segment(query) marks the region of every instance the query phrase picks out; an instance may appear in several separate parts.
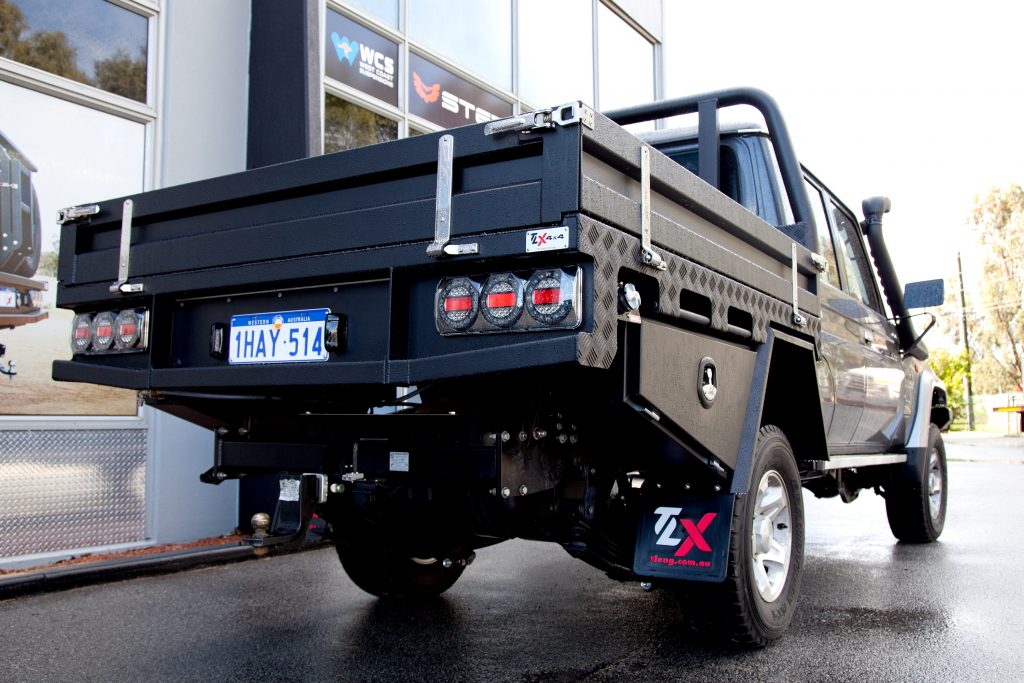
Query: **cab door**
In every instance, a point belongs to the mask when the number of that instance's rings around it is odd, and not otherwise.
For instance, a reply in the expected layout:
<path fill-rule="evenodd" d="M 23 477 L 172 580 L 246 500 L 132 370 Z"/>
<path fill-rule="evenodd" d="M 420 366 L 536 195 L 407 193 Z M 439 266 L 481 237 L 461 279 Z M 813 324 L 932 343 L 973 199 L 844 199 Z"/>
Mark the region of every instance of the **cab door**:
<path fill-rule="evenodd" d="M 833 198 L 827 196 L 826 203 L 838 269 L 845 296 L 841 307 L 826 305 L 829 317 L 837 316 L 831 327 L 841 326 L 856 338 L 861 367 L 853 372 L 854 376 L 838 379 L 837 384 L 846 384 L 851 390 L 851 401 L 854 388 L 857 393 L 863 391 L 858 420 L 850 439 L 849 450 L 864 453 L 885 452 L 902 424 L 900 410 L 904 374 L 895 329 L 886 317 L 859 226 L 848 210 Z"/>

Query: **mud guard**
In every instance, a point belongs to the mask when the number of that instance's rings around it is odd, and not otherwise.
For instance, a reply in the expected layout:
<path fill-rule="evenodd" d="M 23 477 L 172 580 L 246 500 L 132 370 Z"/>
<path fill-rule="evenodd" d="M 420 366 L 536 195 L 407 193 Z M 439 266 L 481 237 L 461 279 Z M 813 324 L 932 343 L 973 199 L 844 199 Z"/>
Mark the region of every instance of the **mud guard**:
<path fill-rule="evenodd" d="M 640 519 L 634 558 L 633 571 L 637 576 L 666 579 L 712 582 L 721 582 L 726 578 L 733 507 L 736 498 L 731 493 L 698 497 L 690 496 L 664 500 L 665 505 L 650 505 Z"/>

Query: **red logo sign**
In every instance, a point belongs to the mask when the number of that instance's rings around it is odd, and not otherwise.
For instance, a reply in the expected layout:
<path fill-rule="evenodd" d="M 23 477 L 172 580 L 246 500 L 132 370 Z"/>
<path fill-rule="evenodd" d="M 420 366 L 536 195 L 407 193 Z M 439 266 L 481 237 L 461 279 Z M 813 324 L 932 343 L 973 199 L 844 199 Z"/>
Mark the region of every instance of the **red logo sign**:
<path fill-rule="evenodd" d="M 701 551 L 710 552 L 712 549 L 702 534 L 716 517 L 718 513 L 707 513 L 697 522 L 696 526 L 690 519 L 680 519 L 679 522 L 683 529 L 688 534 L 688 538 L 681 543 L 675 554 L 676 557 L 685 557 L 695 545 Z"/>
<path fill-rule="evenodd" d="M 428 87 L 422 80 L 418 73 L 414 71 L 412 72 L 414 88 L 417 94 L 424 102 L 430 104 L 436 102 L 440 96 L 441 92 L 441 83 L 435 83 Z"/>

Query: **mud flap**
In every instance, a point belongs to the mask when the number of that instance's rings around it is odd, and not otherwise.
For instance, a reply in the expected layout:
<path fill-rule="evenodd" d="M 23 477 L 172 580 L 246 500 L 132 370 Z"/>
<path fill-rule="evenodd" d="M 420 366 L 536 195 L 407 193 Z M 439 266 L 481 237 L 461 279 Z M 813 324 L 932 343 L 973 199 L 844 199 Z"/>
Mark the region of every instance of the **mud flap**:
<path fill-rule="evenodd" d="M 660 505 L 650 505 L 641 517 L 635 552 L 633 570 L 636 576 L 693 581 L 720 582 L 726 577 L 734 496 L 729 494 L 699 497 L 682 497 Z"/>

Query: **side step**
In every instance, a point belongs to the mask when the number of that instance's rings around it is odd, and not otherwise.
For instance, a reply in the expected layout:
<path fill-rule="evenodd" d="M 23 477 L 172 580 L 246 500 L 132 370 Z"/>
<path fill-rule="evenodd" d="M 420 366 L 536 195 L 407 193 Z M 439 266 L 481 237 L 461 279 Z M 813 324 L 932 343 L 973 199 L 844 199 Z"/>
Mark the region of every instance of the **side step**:
<path fill-rule="evenodd" d="M 889 453 L 887 454 L 843 455 L 832 456 L 829 460 L 813 462 L 813 470 L 818 471 L 824 471 L 882 465 L 903 463 L 907 461 L 907 455 L 903 453 Z"/>

